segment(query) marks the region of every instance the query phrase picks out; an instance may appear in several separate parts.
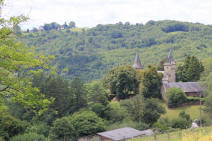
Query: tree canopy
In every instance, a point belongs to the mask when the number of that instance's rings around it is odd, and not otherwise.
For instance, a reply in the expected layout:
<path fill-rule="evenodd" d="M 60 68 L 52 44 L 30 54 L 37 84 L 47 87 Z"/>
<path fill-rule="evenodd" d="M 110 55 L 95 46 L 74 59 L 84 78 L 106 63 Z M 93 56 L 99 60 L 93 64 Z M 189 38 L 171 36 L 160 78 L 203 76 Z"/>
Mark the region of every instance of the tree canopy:
<path fill-rule="evenodd" d="M 186 56 L 185 61 L 184 59 L 184 64 L 179 66 L 177 69 L 177 77 L 178 81 L 188 82 L 192 82 L 200 80 L 200 74 L 204 71 L 204 67 L 197 57 L 193 56 L 188 56 L 190 55 Z"/>
<path fill-rule="evenodd" d="M 31 109 L 35 112 L 41 111 L 47 108 L 48 104 L 52 103 L 50 99 L 46 99 L 44 95 L 39 93 L 39 89 L 35 87 L 32 87 L 31 82 L 31 75 L 43 69 L 49 69 L 48 64 L 48 58 L 41 54 L 36 55 L 34 51 L 26 46 L 16 39 L 17 38 L 16 31 L 16 27 L 21 23 L 28 19 L 22 16 L 18 16 L 16 17 L 11 17 L 7 19 L 0 17 L 0 60 L 0 98 L 3 99 L 20 103 L 29 109 Z"/>
<path fill-rule="evenodd" d="M 120 66 L 122 67 L 117 67 L 111 70 L 110 71 L 106 76 L 104 80 L 107 87 L 108 88 L 110 89 L 110 93 L 112 94 L 119 99 L 124 99 L 136 94 L 138 90 L 138 82 L 136 78 L 136 73 L 135 69 L 130 66 Z"/>

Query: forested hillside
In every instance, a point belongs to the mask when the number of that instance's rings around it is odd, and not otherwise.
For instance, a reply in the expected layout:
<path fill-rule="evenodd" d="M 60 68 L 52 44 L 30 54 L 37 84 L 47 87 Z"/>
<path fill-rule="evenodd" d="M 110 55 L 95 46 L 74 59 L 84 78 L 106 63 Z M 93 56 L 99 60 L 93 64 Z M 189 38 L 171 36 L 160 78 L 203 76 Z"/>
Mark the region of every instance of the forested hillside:
<path fill-rule="evenodd" d="M 93 28 L 68 28 L 61 30 L 46 30 L 34 32 L 23 33 L 22 39 L 24 43 L 30 46 L 35 46 L 36 51 L 57 56 L 56 57 L 55 62 L 57 64 L 60 74 L 71 80 L 75 77 L 79 77 L 84 80 L 91 80 L 99 78 L 109 70 L 115 66 L 118 66 L 126 64 L 133 64 L 136 50 L 137 52 L 138 50 L 142 63 L 146 66 L 153 64 L 157 65 L 168 53 L 170 48 L 174 48 L 174 55 L 177 61 L 182 61 L 187 54 L 192 54 L 202 59 L 212 56 L 212 26 L 195 23 L 190 23 L 165 20 L 167 21 L 150 21 L 144 25 L 140 24 L 133 25 L 129 23 L 122 23 L 103 25 L 98 25 Z"/>

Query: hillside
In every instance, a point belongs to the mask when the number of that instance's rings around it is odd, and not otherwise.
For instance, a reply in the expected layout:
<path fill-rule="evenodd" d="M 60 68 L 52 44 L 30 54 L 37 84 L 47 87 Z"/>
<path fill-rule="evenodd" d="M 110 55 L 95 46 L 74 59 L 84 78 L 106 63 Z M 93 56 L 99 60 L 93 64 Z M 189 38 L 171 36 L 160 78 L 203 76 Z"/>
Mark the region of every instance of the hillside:
<path fill-rule="evenodd" d="M 182 61 L 187 54 L 193 54 L 201 59 L 212 56 L 212 26 L 195 23 L 190 23 L 165 20 L 167 21 L 150 21 L 144 25 L 140 24 L 132 25 L 128 23 L 122 23 L 103 25 L 98 25 L 93 28 L 82 29 L 78 28 L 71 29 L 42 31 L 30 33 L 24 33 L 22 39 L 25 44 L 36 47 L 36 51 L 46 54 L 51 54 L 56 56 L 55 63 L 58 65 L 59 71 L 62 75 L 69 79 L 73 79 L 75 77 L 79 77 L 85 80 L 99 79 L 112 68 L 115 66 L 127 64 L 132 64 L 134 60 L 135 52 L 138 51 L 142 62 L 146 67 L 150 64 L 154 64 L 156 65 L 167 55 L 170 48 L 174 48 L 174 55 L 177 61 Z"/>

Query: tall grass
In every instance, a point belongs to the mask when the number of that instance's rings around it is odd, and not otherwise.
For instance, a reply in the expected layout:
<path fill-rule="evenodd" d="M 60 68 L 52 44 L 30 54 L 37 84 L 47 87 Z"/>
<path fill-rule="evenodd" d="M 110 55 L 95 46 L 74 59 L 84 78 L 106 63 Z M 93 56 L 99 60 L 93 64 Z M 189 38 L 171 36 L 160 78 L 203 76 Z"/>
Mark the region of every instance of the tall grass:
<path fill-rule="evenodd" d="M 193 133 L 194 134 L 185 135 L 182 139 L 181 141 L 212 141 L 212 133 L 211 133 L 208 135 L 202 135 L 202 133 L 195 134 Z"/>

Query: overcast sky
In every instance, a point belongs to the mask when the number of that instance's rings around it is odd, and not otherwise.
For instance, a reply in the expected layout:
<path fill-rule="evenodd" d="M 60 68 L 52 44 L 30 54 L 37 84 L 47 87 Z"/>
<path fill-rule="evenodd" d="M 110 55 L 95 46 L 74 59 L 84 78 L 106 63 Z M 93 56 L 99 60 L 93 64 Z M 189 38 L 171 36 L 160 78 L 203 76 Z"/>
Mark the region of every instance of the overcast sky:
<path fill-rule="evenodd" d="M 128 21 L 133 24 L 138 23 L 145 23 L 150 20 L 164 20 L 166 19 L 183 21 L 204 23 L 205 24 L 212 24 L 212 0 L 5 0 L 5 6 L 3 10 L 3 15 L 5 16 L 18 15 L 23 14 L 30 17 L 29 21 L 22 26 L 26 29 L 27 28 L 37 27 L 45 23 L 56 22 L 62 24 L 66 21 L 75 21 L 78 27 L 92 27 L 98 24 L 105 24 L 116 23 L 120 21 L 124 22 Z"/>

